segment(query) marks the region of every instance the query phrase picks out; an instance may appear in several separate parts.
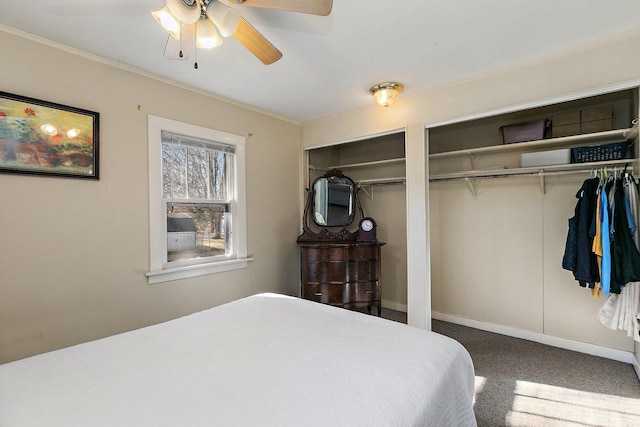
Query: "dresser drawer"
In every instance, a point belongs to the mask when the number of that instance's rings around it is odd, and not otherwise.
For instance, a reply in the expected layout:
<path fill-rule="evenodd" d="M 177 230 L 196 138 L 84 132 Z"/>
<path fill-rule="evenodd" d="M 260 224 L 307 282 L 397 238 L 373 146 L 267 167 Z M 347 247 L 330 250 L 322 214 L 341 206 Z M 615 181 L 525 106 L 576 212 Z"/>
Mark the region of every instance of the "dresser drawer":
<path fill-rule="evenodd" d="M 303 298 L 310 300 L 327 304 L 340 304 L 346 300 L 344 293 L 346 289 L 344 285 L 322 284 L 308 284 L 303 286 Z"/>
<path fill-rule="evenodd" d="M 349 281 L 373 281 L 378 280 L 378 268 L 376 260 L 371 260 L 369 261 L 353 262 L 349 264 Z"/>
<path fill-rule="evenodd" d="M 380 253 L 379 246 L 367 245 L 357 245 L 351 248 L 350 248 L 348 256 L 350 261 L 357 261 L 376 260 L 380 258 Z"/>
<path fill-rule="evenodd" d="M 347 266 L 345 262 L 314 262 L 308 263 L 305 267 L 306 279 L 305 279 L 307 283 L 332 283 L 341 284 L 347 282 Z"/>
<path fill-rule="evenodd" d="M 376 301 L 379 299 L 379 288 L 377 282 L 356 282 L 350 284 L 349 289 L 349 297 L 351 301 L 363 302 L 367 302 Z"/>
<path fill-rule="evenodd" d="M 346 247 L 318 247 L 316 248 L 304 248 L 303 251 L 302 257 L 308 261 L 306 262 L 316 262 L 339 261 L 346 261 Z"/>

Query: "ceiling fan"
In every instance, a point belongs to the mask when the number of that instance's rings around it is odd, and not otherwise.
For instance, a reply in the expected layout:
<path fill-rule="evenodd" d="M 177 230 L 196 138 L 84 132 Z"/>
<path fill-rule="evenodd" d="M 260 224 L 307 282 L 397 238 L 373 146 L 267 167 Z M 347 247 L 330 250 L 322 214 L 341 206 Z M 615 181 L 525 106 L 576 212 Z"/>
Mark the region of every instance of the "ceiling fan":
<path fill-rule="evenodd" d="M 155 20 L 170 34 L 164 53 L 165 57 L 176 59 L 187 59 L 192 46 L 210 49 L 223 43 L 221 37 L 233 37 L 255 56 L 266 65 L 274 63 L 282 57 L 282 53 L 268 40 L 241 16 L 238 10 L 218 0 L 166 0 L 166 6 L 159 10 L 151 13 Z M 324 16 L 330 15 L 333 0 L 226 0 L 241 6 L 275 9 Z M 193 66 L 197 68 L 197 61 Z"/>

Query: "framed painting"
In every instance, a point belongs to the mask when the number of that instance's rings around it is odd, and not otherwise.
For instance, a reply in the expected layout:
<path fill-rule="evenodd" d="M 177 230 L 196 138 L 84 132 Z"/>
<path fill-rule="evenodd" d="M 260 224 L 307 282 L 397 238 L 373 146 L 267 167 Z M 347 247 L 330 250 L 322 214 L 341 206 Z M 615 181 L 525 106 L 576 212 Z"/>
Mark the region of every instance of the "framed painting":
<path fill-rule="evenodd" d="M 99 179 L 98 143 L 99 137 L 99 113 L 8 93 L 0 91 L 0 172 L 91 179 Z"/>

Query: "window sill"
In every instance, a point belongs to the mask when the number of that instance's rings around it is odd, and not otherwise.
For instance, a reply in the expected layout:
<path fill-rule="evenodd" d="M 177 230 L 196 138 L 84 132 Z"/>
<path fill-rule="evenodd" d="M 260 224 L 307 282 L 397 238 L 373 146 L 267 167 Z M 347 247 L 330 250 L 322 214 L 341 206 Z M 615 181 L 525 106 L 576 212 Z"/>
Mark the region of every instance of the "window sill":
<path fill-rule="evenodd" d="M 166 269 L 157 271 L 147 272 L 148 284 L 153 284 L 182 279 L 206 275 L 245 268 L 248 266 L 248 262 L 253 260 L 253 258 L 242 258 L 225 261 L 221 261 L 213 263 L 202 264 Z"/>

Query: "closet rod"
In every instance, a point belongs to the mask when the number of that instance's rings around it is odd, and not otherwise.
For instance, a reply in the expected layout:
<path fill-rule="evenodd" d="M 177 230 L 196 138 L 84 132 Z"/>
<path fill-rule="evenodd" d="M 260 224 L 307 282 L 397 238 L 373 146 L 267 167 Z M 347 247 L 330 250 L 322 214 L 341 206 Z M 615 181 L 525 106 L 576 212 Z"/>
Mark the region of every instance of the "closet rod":
<path fill-rule="evenodd" d="M 588 172 L 594 169 L 618 167 L 623 167 L 627 165 L 631 167 L 636 164 L 637 160 L 632 158 L 625 158 L 627 159 L 601 161 L 597 162 L 565 164 L 511 169 L 477 170 L 473 170 L 448 173 L 434 174 L 429 177 L 429 182 L 440 181 L 447 181 L 477 178 L 494 178 L 506 176 L 540 176 L 540 174 L 547 175 L 568 174 Z"/>
<path fill-rule="evenodd" d="M 591 173 L 596 169 L 601 169 L 606 167 L 610 167 L 613 170 L 627 170 L 633 173 L 633 166 L 628 163 L 624 163 L 612 167 L 603 165 L 600 167 L 596 167 L 592 164 L 592 168 L 572 169 L 568 170 L 548 171 L 541 169 L 537 172 L 531 170 L 527 171 L 497 174 L 485 174 L 474 176 L 465 176 L 432 178 L 428 181 L 438 181 L 442 182 L 446 181 L 465 180 L 468 184 L 471 192 L 474 198 L 478 197 L 475 183 L 476 179 L 491 178 L 504 178 L 512 176 L 521 176 L 538 177 L 540 186 L 541 193 L 546 195 L 546 184 L 545 177 L 550 176 L 556 176 L 583 173 Z"/>
<path fill-rule="evenodd" d="M 527 171 L 529 172 L 517 172 L 497 174 L 486 174 L 474 176 L 474 175 L 451 177 L 434 177 L 429 179 L 430 182 L 436 182 L 465 180 L 491 178 L 504 178 L 514 176 L 555 176 L 585 173 L 590 173 L 596 169 L 601 169 L 604 167 L 593 167 L 591 168 L 577 169 L 562 171 L 546 171 L 542 168 L 537 172 Z M 624 169 L 624 165 L 611 166 L 610 169 L 618 168 Z M 630 163 L 627 168 L 627 170 L 632 172 L 634 169 Z"/>

